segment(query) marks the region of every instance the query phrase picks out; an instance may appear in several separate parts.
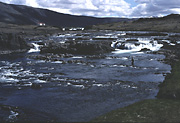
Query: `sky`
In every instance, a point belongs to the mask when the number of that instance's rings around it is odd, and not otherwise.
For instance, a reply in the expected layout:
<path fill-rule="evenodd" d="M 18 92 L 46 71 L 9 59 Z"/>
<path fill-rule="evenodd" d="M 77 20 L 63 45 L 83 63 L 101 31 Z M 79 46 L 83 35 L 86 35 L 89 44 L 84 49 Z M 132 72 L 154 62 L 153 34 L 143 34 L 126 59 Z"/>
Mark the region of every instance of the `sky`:
<path fill-rule="evenodd" d="M 13 4 L 24 5 L 40 8 L 44 8 L 63 13 L 75 15 L 81 15 L 99 17 L 124 17 L 128 18 L 141 17 L 156 17 L 163 16 L 174 13 L 175 14 L 180 14 L 180 0 L 0 0 L 2 2 Z"/>

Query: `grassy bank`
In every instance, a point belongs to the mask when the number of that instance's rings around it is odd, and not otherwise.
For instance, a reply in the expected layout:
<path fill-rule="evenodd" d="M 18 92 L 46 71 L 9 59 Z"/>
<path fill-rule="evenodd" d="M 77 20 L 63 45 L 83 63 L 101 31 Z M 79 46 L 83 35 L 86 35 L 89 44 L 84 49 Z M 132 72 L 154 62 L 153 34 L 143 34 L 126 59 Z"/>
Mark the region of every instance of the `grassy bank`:
<path fill-rule="evenodd" d="M 30 35 L 34 36 L 47 34 L 53 34 L 53 33 L 61 31 L 59 28 L 50 26 L 46 26 L 30 25 L 24 25 L 8 24 L 0 22 L 0 33 L 13 33 L 20 34 L 26 36 L 32 36 Z"/>
<path fill-rule="evenodd" d="M 116 110 L 99 117 L 92 121 L 95 122 L 158 122 L 156 123 L 165 122 L 180 122 L 180 117 L 179 119 L 180 113 L 180 101 L 178 100 L 157 99 L 152 100 L 147 100 L 140 102 L 134 104 L 127 107 Z"/>
<path fill-rule="evenodd" d="M 172 67 L 172 69 L 171 74 L 167 75 L 164 82 L 163 83 L 159 85 L 160 89 L 158 94 L 157 96 L 158 98 L 169 99 L 180 99 L 180 61 L 178 61 L 171 65 Z"/>
<path fill-rule="evenodd" d="M 99 25 L 95 25 L 91 28 L 93 29 L 98 30 L 110 30 L 127 31 L 150 31 L 167 32 L 180 32 L 180 23 L 176 22 L 172 20 L 170 20 L 166 22 L 164 21 L 156 21 L 140 22 L 121 22 L 109 24 Z"/>
<path fill-rule="evenodd" d="M 114 23 L 104 24 L 96 25 L 92 26 L 92 29 L 99 30 L 111 30 L 128 31 L 151 31 L 168 32 L 180 32 L 180 25 L 179 21 L 180 15 L 177 15 L 173 14 L 160 18 L 142 18 L 135 21 L 120 22 Z"/>
<path fill-rule="evenodd" d="M 172 69 L 171 74 L 167 75 L 165 81 L 159 86 L 160 88 L 159 92 L 157 96 L 157 99 L 149 100 L 145 100 L 126 107 L 113 111 L 97 118 L 92 121 L 95 122 L 180 122 L 180 96 L 180 60 L 172 65 Z"/>

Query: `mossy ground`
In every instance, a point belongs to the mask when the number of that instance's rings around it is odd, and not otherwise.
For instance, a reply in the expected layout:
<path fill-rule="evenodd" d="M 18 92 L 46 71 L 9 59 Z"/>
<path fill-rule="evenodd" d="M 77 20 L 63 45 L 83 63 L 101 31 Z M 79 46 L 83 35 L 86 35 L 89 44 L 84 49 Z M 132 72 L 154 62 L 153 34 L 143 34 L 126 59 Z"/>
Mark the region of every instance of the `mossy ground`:
<path fill-rule="evenodd" d="M 179 21 L 171 19 L 167 19 L 165 20 L 153 20 L 153 21 L 151 20 L 139 22 L 134 21 L 124 22 L 111 23 L 107 24 L 96 25 L 92 26 L 92 29 L 107 30 L 111 30 L 128 31 L 151 31 L 168 32 L 180 32 L 180 25 Z"/>
<path fill-rule="evenodd" d="M 56 27 L 49 26 L 45 26 L 43 27 L 36 25 L 24 25 L 8 24 L 0 22 L 0 33 L 19 33 L 26 36 L 31 35 L 35 35 L 35 36 L 39 35 L 48 34 L 52 34 L 58 32 L 59 32 L 62 30 Z"/>
<path fill-rule="evenodd" d="M 172 65 L 172 69 L 171 74 L 167 75 L 164 82 L 163 83 L 159 85 L 160 89 L 158 94 L 157 96 L 158 98 L 173 99 L 180 99 L 180 61 L 177 62 L 173 64 Z"/>
<path fill-rule="evenodd" d="M 173 100 L 159 99 L 156 99 L 152 100 L 147 100 L 140 102 L 134 104 L 111 112 L 99 117 L 92 121 L 93 122 L 158 122 L 156 123 L 165 122 L 180 122 L 180 101 L 178 100 Z"/>

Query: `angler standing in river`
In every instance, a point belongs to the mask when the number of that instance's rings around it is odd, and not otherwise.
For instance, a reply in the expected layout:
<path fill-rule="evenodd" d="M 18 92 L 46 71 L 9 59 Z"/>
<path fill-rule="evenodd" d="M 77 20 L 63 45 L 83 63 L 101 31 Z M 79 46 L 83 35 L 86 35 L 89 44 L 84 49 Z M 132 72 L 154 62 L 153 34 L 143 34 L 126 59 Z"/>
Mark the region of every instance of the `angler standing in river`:
<path fill-rule="evenodd" d="M 131 64 L 133 68 L 134 66 L 134 59 L 135 58 L 131 57 Z"/>

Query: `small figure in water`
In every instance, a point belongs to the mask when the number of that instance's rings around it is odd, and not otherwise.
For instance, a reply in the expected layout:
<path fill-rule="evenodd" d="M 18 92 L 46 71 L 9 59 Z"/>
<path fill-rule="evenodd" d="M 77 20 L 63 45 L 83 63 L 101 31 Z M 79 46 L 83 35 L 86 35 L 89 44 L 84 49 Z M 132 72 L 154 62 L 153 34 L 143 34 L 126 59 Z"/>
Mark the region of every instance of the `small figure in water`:
<path fill-rule="evenodd" d="M 135 58 L 131 57 L 131 64 L 133 68 L 134 66 L 134 59 Z"/>

